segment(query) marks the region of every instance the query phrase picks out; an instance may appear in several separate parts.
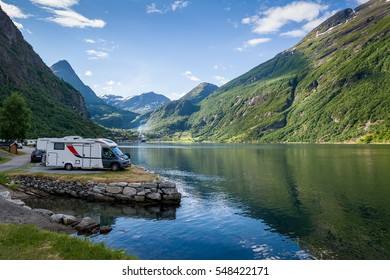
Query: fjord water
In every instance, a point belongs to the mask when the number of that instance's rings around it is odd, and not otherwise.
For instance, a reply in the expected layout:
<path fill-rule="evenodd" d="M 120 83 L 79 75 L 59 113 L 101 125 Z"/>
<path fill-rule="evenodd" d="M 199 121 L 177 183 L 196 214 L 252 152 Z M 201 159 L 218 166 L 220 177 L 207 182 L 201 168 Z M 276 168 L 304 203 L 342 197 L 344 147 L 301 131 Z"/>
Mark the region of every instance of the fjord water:
<path fill-rule="evenodd" d="M 386 145 L 202 145 L 131 144 L 122 146 L 122 151 L 130 153 L 134 164 L 143 166 L 175 182 L 183 195 L 181 207 L 166 207 L 113 206 L 93 204 L 86 208 L 85 202 L 76 202 L 70 213 L 80 215 L 96 215 L 102 223 L 111 225 L 114 229 L 110 234 L 91 236 L 92 240 L 105 243 L 112 248 L 121 249 L 142 259 L 357 259 L 390 259 L 390 146 Z"/>

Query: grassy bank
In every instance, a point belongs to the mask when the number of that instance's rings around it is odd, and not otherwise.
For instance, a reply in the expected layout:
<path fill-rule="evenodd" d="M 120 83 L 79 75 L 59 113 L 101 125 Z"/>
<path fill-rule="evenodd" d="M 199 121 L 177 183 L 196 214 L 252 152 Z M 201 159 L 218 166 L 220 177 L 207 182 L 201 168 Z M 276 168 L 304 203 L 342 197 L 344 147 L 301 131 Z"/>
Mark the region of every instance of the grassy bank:
<path fill-rule="evenodd" d="M 103 244 L 95 244 L 85 239 L 81 239 L 67 235 L 38 229 L 36 226 L 28 225 L 0 225 L 0 260 L 121 260 L 136 259 L 136 258 L 128 256 L 123 252 L 106 248 Z"/>
<path fill-rule="evenodd" d="M 158 175 L 149 172 L 140 167 L 132 165 L 134 166 L 121 171 L 115 172 L 110 171 L 112 170 L 106 170 L 102 172 L 97 171 L 96 173 L 83 173 L 77 174 L 77 171 L 66 174 L 39 172 L 30 172 L 28 166 L 23 168 L 12 171 L 6 172 L 6 176 L 10 178 L 14 175 L 28 175 L 39 176 L 49 178 L 53 178 L 54 180 L 71 181 L 77 181 L 83 183 L 88 181 L 92 181 L 102 183 L 121 182 L 136 183 L 148 182 L 152 182 L 159 179 Z"/>

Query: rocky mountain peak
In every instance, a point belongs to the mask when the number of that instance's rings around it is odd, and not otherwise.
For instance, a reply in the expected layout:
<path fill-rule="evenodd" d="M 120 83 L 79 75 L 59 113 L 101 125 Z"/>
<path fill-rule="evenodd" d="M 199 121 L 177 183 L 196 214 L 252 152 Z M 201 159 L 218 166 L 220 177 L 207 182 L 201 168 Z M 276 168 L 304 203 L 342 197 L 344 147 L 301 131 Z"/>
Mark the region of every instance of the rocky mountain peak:
<path fill-rule="evenodd" d="M 320 33 L 324 32 L 341 24 L 347 21 L 347 20 L 355 15 L 355 11 L 350 8 L 348 8 L 338 12 L 334 15 L 321 24 L 316 28 L 312 32 Z"/>

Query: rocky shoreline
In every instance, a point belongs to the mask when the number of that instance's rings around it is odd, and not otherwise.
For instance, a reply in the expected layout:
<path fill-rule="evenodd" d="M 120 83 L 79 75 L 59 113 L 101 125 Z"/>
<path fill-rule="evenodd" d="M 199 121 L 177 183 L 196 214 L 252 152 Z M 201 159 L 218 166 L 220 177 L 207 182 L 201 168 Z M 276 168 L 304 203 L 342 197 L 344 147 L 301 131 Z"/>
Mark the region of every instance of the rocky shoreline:
<path fill-rule="evenodd" d="M 106 234 L 110 232 L 112 228 L 108 226 L 102 226 L 90 217 L 86 217 L 82 219 L 79 219 L 71 215 L 60 214 L 56 214 L 51 211 L 52 210 L 36 208 L 38 209 L 33 209 L 25 204 L 21 199 L 13 199 L 11 196 L 11 192 L 0 186 L 0 223 L 7 224 L 7 223 L 14 224 L 33 224 L 41 228 L 60 232 L 71 233 L 77 231 L 78 233 L 85 234 L 95 233 Z"/>
<path fill-rule="evenodd" d="M 77 232 L 81 234 L 89 234 L 93 233 L 108 234 L 112 229 L 108 226 L 102 226 L 90 217 L 86 217 L 79 219 L 73 216 L 60 213 L 54 213 L 48 209 L 33 209 L 26 205 L 22 200 L 23 198 L 52 196 L 77 198 L 92 202 L 124 203 L 134 205 L 134 204 L 147 205 L 159 205 L 163 204 L 174 205 L 179 205 L 181 200 L 181 195 L 178 191 L 174 183 L 167 181 L 161 181 L 150 183 L 130 183 L 124 182 L 100 183 L 89 181 L 85 183 L 74 181 L 65 181 L 53 179 L 49 177 L 26 175 L 16 175 L 8 187 L 18 185 L 17 191 L 13 191 L 0 186 L 0 223 L 23 224 L 33 224 L 42 229 L 45 229 L 68 233 Z"/>
<path fill-rule="evenodd" d="M 18 175 L 13 177 L 13 184 L 19 185 L 21 191 L 31 195 L 35 195 L 41 192 L 64 197 L 72 197 L 89 201 L 117 202 L 120 203 L 137 203 L 153 205 L 162 204 L 180 204 L 181 199 L 181 195 L 176 188 L 176 184 L 168 181 L 161 181 L 149 183 L 131 183 L 123 182 L 101 183 L 90 181 L 83 183 L 76 181 L 70 181 L 54 180 L 50 177 L 27 175 Z"/>
<path fill-rule="evenodd" d="M 26 225 L 31 224 L 36 226 L 41 229 L 46 230 L 54 231 L 68 234 L 76 232 L 74 228 L 63 225 L 64 224 L 55 223 L 50 220 L 50 216 L 39 211 L 34 210 L 27 206 L 19 199 L 15 199 L 11 198 L 15 195 L 15 192 L 9 190 L 0 185 L 0 224 L 7 224 Z M 17 194 L 16 197 L 20 197 Z"/>

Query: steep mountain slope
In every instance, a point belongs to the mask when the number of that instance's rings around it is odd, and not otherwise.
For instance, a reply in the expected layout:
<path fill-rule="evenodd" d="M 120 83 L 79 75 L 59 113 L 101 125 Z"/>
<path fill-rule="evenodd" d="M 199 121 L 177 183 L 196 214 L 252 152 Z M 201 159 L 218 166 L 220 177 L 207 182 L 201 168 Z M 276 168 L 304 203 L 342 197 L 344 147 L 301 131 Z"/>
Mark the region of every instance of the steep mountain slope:
<path fill-rule="evenodd" d="M 51 66 L 51 69 L 56 76 L 62 79 L 71 85 L 78 90 L 84 97 L 87 109 L 93 121 L 99 124 L 109 128 L 129 128 L 131 127 L 130 123 L 137 117 L 137 114 L 127 111 L 118 109 L 114 107 L 107 104 L 104 100 L 100 99 L 90 87 L 84 84 L 75 72 L 70 64 L 66 60 L 62 60 Z"/>
<path fill-rule="evenodd" d="M 148 120 L 144 126 L 145 130 L 158 132 L 161 135 L 170 135 L 178 131 L 183 131 L 189 129 L 188 122 L 190 116 L 200 110 L 199 102 L 200 102 L 206 98 L 219 88 L 215 85 L 206 83 L 202 83 L 193 89 L 184 96 L 178 100 L 174 100 L 160 108 L 150 113 Z"/>
<path fill-rule="evenodd" d="M 58 77 L 62 79 L 66 82 L 70 84 L 75 88 L 80 91 L 84 98 L 86 104 L 91 103 L 101 103 L 103 102 L 95 93 L 90 87 L 85 85 L 78 76 L 68 61 L 64 60 L 61 60 L 54 64 L 50 67 L 53 73 Z"/>
<path fill-rule="evenodd" d="M 68 84 L 57 78 L 34 51 L 32 47 L 25 41 L 21 33 L 0 7 L 0 102 L 14 91 L 21 93 L 32 111 L 32 120 L 31 127 L 28 137 L 42 137 L 72 135 L 83 135 L 91 137 L 106 134 L 103 130 L 94 124 L 89 119 L 89 115 L 85 107 L 84 100 L 80 93 Z"/>
<path fill-rule="evenodd" d="M 182 128 L 190 132 L 194 140 L 205 140 L 235 142 L 336 142 L 353 140 L 372 141 L 390 141 L 390 73 L 390 2 L 385 0 L 373 0 L 353 10 L 347 9 L 336 14 L 309 33 L 301 42 L 225 85 L 200 103 L 200 110 L 193 114 Z"/>
<path fill-rule="evenodd" d="M 161 94 L 157 94 L 153 92 L 146 93 L 128 98 L 124 98 L 120 96 L 112 95 L 105 95 L 101 97 L 106 103 L 121 109 L 131 111 L 140 114 L 144 114 L 152 111 L 159 108 L 165 104 L 171 101 L 170 99 L 165 96 Z"/>
<path fill-rule="evenodd" d="M 184 100 L 188 100 L 195 105 L 197 104 L 206 98 L 211 94 L 218 89 L 218 86 L 208 83 L 202 83 L 196 87 L 189 92 L 181 98 L 179 99 Z"/>

